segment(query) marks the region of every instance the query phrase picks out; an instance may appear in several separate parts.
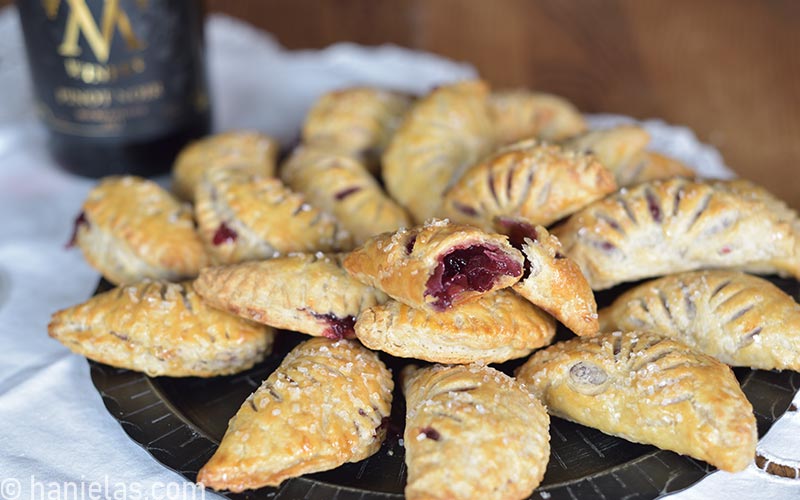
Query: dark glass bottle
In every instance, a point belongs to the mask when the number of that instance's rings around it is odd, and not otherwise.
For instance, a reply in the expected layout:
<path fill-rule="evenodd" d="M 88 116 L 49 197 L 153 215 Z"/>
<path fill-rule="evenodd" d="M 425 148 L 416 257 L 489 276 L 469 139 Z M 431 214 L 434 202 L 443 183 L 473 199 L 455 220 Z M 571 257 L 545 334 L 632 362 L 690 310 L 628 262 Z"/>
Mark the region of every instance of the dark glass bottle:
<path fill-rule="evenodd" d="M 203 33 L 203 6 L 199 0 L 17 0 L 35 92 L 37 110 L 50 132 L 50 148 L 59 163 L 71 172 L 92 177 L 124 173 L 151 175 L 167 171 L 178 151 L 188 140 L 209 133 L 210 111 L 205 69 Z"/>

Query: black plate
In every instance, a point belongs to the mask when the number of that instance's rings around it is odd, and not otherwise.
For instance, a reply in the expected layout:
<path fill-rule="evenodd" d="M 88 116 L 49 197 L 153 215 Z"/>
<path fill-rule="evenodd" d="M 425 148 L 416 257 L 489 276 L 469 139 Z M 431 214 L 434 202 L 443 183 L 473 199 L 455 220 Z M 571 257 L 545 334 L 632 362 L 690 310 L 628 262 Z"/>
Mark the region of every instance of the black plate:
<path fill-rule="evenodd" d="M 213 454 L 229 420 L 249 394 L 279 365 L 286 352 L 308 336 L 283 331 L 278 337 L 273 354 L 261 364 L 242 374 L 211 379 L 189 378 L 148 377 L 140 373 L 116 368 L 90 361 L 92 379 L 107 408 L 131 438 L 145 448 L 160 463 L 194 481 L 199 469 Z M 551 418 L 551 456 L 543 482 L 531 497 L 552 499 L 601 498 L 651 499 L 686 488 L 716 470 L 704 462 L 649 446 L 632 443 L 568 421 Z M 404 451 L 399 441 L 402 436 L 405 409 L 403 397 L 396 391 L 387 440 L 376 454 L 366 460 L 329 471 L 288 480 L 279 488 L 266 488 L 241 494 L 222 493 L 232 499 L 290 498 L 363 499 L 401 498 L 405 481 Z M 754 408 L 760 437 L 787 410 L 800 384 L 800 373 L 736 369 L 735 373 Z M 770 279 L 797 300 L 800 296 L 800 284 L 796 280 Z M 382 354 L 382 358 L 396 375 L 406 361 Z M 623 290 L 619 288 L 598 295 L 598 303 L 603 306 Z M 522 360 L 499 365 L 500 369 L 510 373 Z M 109 288 L 102 281 L 97 292 Z M 559 337 L 568 338 L 571 334 L 559 331 Z"/>

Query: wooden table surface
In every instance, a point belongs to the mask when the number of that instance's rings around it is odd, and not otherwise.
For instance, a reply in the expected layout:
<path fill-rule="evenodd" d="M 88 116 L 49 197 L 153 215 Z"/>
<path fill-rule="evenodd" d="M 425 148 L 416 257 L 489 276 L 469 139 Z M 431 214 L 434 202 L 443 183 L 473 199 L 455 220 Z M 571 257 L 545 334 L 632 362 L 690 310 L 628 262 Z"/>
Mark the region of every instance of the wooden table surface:
<path fill-rule="evenodd" d="M 342 40 L 371 45 L 389 43 L 430 51 L 475 65 L 483 77 L 497 87 L 522 86 L 564 95 L 586 112 L 613 112 L 641 118 L 656 117 L 693 128 L 702 140 L 718 147 L 729 165 L 741 175 L 761 183 L 795 207 L 800 208 L 800 40 L 800 1 L 792 0 L 274 0 L 207 0 L 208 10 L 236 16 L 274 34 L 288 48 L 319 48 Z"/>

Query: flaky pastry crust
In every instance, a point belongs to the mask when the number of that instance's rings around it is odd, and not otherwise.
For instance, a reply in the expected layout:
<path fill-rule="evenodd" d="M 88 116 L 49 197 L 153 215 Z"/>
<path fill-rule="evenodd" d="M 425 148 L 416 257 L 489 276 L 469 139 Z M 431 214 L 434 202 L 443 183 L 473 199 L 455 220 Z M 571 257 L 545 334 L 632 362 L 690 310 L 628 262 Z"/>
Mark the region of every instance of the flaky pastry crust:
<path fill-rule="evenodd" d="M 560 96 L 521 89 L 492 92 L 489 98 L 489 108 L 498 144 L 510 144 L 520 140 L 534 138 L 549 141 L 559 141 L 580 134 L 586 130 L 586 123 L 582 115 L 573 104 Z"/>

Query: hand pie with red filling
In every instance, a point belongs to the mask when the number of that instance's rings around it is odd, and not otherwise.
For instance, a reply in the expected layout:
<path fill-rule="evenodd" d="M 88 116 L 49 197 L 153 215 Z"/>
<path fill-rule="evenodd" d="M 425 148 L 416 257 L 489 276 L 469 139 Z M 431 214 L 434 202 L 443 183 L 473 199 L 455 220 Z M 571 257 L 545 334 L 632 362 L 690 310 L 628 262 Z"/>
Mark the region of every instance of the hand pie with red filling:
<path fill-rule="evenodd" d="M 563 252 L 579 265 L 593 289 L 600 290 L 628 281 L 705 268 L 738 268 L 759 273 L 775 273 L 800 277 L 800 250 L 798 243 L 800 224 L 796 213 L 765 190 L 745 180 L 697 182 L 678 178 L 670 180 L 645 183 L 595 202 L 574 214 L 565 223 L 552 230 L 563 245 Z"/>
<path fill-rule="evenodd" d="M 356 318 L 361 311 L 388 300 L 385 294 L 350 277 L 341 265 L 342 255 L 293 254 L 263 261 L 248 262 L 230 266 L 207 268 L 203 270 L 195 283 L 195 290 L 212 306 L 270 326 L 334 339 L 353 336 L 353 326 Z"/>
<path fill-rule="evenodd" d="M 254 393 L 250 395 L 229 423 L 228 428 L 216 452 L 198 473 L 197 481 L 207 487 L 235 492 L 267 486 L 277 486 L 286 479 L 320 471 L 333 469 L 347 462 L 357 462 L 374 454 L 380 447 L 386 432 L 383 422 L 390 414 L 393 384 L 391 374 L 375 354 L 354 341 L 316 338 L 300 344 L 287 355 L 281 364 Z"/>
<path fill-rule="evenodd" d="M 308 204 L 303 196 L 290 190 L 277 178 L 265 177 L 238 170 L 213 169 L 208 172 L 197 189 L 195 211 L 201 236 L 214 262 L 220 264 L 230 264 L 250 260 L 264 259 L 291 252 L 328 252 L 351 247 L 351 238 L 334 217 Z"/>
<path fill-rule="evenodd" d="M 308 199 L 314 201 L 315 206 L 328 213 L 332 214 L 353 237 L 355 244 L 361 244 L 373 235 L 410 226 L 410 218 L 403 208 L 387 195 L 372 175 L 360 161 L 337 150 L 303 146 L 296 149 L 282 170 L 282 178 L 291 189 L 301 193 Z"/>
<path fill-rule="evenodd" d="M 234 374 L 250 368 L 270 352 L 274 335 L 273 330 L 207 306 L 193 290 L 190 282 L 174 283 L 145 280 L 136 284 L 123 286 L 98 294 L 84 303 L 55 313 L 48 327 L 49 335 L 73 351 L 90 359 L 113 366 L 143 372 L 150 376 L 182 377 L 187 376 L 207 377 Z"/>
<path fill-rule="evenodd" d="M 600 320 L 603 331 L 640 329 L 653 331 L 680 341 L 727 364 L 767 370 L 778 369 L 800 370 L 800 307 L 793 298 L 768 281 L 736 271 L 714 270 L 676 274 L 642 284 L 620 295 L 611 305 L 600 312 Z"/>
<path fill-rule="evenodd" d="M 195 230 L 190 207 L 179 202 L 154 182 L 134 176 L 115 177 L 106 177 L 90 191 L 75 224 L 73 242 L 80 248 L 89 264 L 100 272 L 109 281 L 115 284 L 133 283 L 146 278 L 170 280 L 193 278 L 209 261 L 201 240 Z"/>
<path fill-rule="evenodd" d="M 694 457 L 726 471 L 734 472 L 744 470 L 753 461 L 757 440 L 756 423 L 752 407 L 742 392 L 731 369 L 714 358 L 696 352 L 684 344 L 652 333 L 638 332 L 614 332 L 557 343 L 534 354 L 517 372 L 517 379 L 542 400 L 550 413 L 631 441 L 648 444 Z"/>
<path fill-rule="evenodd" d="M 523 259 L 521 253 L 512 247 L 505 236 L 487 233 L 470 226 L 451 224 L 446 221 L 432 220 L 422 226 L 377 235 L 349 254 L 344 261 L 344 268 L 358 280 L 380 289 L 393 298 L 415 308 L 433 311 L 444 311 L 452 306 L 472 300 L 486 293 L 513 285 L 522 275 Z"/>
<path fill-rule="evenodd" d="M 555 323 L 551 317 L 523 298 L 507 289 L 487 294 L 473 301 L 439 312 L 415 309 L 397 301 L 392 301 L 369 308 L 360 314 L 355 324 L 356 337 L 368 348 L 383 351 L 395 356 L 451 364 L 462 364 L 475 362 L 498 363 L 528 355 L 535 349 L 550 343 L 555 334 Z"/>
<path fill-rule="evenodd" d="M 453 221 L 475 225 L 485 230 L 492 230 L 495 217 L 513 217 L 525 219 L 532 224 L 548 225 L 613 192 L 617 189 L 612 173 L 592 156 L 562 149 L 558 146 L 538 143 L 533 139 L 506 146 L 468 169 L 464 174 L 444 195 L 443 214 Z"/>
<path fill-rule="evenodd" d="M 464 499 L 499 500 L 527 498 L 542 480 L 549 457 L 549 418 L 542 404 L 512 378 L 492 368 L 481 365 L 457 366 L 436 365 L 425 369 L 408 368 L 402 373 L 407 412 L 404 435 L 405 457 L 408 473 L 405 495 L 408 500 L 433 499 Z"/>
<path fill-rule="evenodd" d="M 492 92 L 489 98 L 489 108 L 498 143 L 502 145 L 533 138 L 549 141 L 559 141 L 586 131 L 586 123 L 581 114 L 574 105 L 564 98 L 554 95 L 521 89 Z"/>
<path fill-rule="evenodd" d="M 191 143 L 182 150 L 175 161 L 172 172 L 172 190 L 180 199 L 194 202 L 194 194 L 206 171 L 213 168 L 244 169 L 254 174 L 265 176 L 275 175 L 276 160 L 280 145 L 275 139 L 255 131 L 230 131 L 209 136 Z"/>
<path fill-rule="evenodd" d="M 383 157 L 383 177 L 387 190 L 392 197 L 409 210 L 415 222 L 420 223 L 432 217 L 439 216 L 443 192 L 469 167 L 494 148 L 494 133 L 487 102 L 488 86 L 482 81 L 466 81 L 440 87 L 415 103 L 407 113 L 401 125 L 393 137 Z"/>

